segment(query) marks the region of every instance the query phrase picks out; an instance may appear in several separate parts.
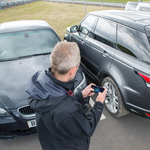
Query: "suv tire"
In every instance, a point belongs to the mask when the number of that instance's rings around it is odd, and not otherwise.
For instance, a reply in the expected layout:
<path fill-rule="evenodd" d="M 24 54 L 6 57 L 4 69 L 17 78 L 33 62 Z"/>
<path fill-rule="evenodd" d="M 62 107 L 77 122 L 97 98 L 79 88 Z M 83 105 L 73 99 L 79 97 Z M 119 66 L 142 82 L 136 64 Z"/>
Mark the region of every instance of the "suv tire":
<path fill-rule="evenodd" d="M 125 109 L 122 97 L 118 88 L 115 82 L 110 77 L 106 77 L 106 79 L 105 77 L 102 83 L 102 85 L 106 87 L 108 91 L 107 92 L 104 104 L 105 104 L 105 106 L 108 111 L 112 116 L 117 118 L 128 114 L 129 112 Z"/>

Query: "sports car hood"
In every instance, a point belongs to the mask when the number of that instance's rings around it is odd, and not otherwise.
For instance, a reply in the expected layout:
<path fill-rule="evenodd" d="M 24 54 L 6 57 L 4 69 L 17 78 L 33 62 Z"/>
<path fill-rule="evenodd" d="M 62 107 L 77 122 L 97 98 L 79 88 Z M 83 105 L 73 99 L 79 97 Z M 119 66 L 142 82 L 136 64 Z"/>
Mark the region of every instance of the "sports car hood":
<path fill-rule="evenodd" d="M 0 100 L 6 108 L 10 109 L 11 108 L 17 108 L 21 106 L 28 105 L 27 99 L 28 97 L 28 95 L 25 90 L 28 79 L 36 72 L 40 70 L 45 70 L 49 68 L 50 66 L 49 55 L 42 55 L 38 56 L 35 56 L 33 57 L 16 60 L 4 62 L 0 62 Z"/>

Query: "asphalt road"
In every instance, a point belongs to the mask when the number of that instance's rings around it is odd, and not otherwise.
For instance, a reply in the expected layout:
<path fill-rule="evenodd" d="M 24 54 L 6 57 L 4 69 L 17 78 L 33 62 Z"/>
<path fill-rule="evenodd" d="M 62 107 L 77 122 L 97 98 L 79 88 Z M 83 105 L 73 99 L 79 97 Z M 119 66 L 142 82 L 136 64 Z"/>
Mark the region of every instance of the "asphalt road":
<path fill-rule="evenodd" d="M 90 150 L 150 150 L 150 128 L 149 130 L 150 124 L 150 120 L 141 117 L 131 113 L 124 117 L 117 119 L 114 118 L 110 116 L 108 112 L 104 109 L 103 114 L 102 120 L 98 123 L 97 127 L 91 139 L 91 141 Z M 37 135 L 33 135 L 31 136 L 20 138 L 14 138 L 13 140 L 5 141 L 0 141 L 0 150 L 41 150 L 41 147 L 39 143 Z"/>

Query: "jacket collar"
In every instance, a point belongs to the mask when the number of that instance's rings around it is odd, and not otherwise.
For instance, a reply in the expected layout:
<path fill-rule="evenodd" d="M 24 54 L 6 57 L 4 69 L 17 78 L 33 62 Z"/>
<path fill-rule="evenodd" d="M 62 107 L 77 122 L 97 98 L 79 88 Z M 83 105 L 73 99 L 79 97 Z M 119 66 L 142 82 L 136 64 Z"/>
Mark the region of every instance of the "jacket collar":
<path fill-rule="evenodd" d="M 73 88 L 75 80 L 74 79 L 68 82 L 63 82 L 55 78 L 51 73 L 51 68 L 50 68 L 44 72 L 51 78 L 51 79 L 54 83 L 66 89 L 67 90 L 69 90 Z"/>

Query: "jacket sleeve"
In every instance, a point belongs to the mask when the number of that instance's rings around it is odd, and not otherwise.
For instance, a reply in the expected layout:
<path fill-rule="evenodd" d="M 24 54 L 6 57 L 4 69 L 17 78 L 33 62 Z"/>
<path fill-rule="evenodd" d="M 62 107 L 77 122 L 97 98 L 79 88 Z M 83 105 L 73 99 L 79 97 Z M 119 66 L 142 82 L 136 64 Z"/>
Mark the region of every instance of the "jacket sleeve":
<path fill-rule="evenodd" d="M 69 136 L 70 137 L 78 136 L 85 137 L 91 137 L 93 134 L 100 119 L 103 109 L 103 104 L 100 102 L 96 102 L 94 106 L 88 115 L 86 116 L 80 109 L 75 112 L 74 112 L 72 116 L 67 117 L 67 119 L 63 120 L 59 126 L 58 127 L 60 132 L 67 137 Z"/>
<path fill-rule="evenodd" d="M 89 103 L 89 101 L 90 97 L 83 98 L 82 91 L 80 91 L 74 96 L 76 100 L 77 100 L 83 105 L 87 104 L 85 103 Z"/>
<path fill-rule="evenodd" d="M 79 91 L 75 96 L 74 94 L 75 99 L 79 101 L 79 102 L 84 100 L 84 99 L 82 95 L 82 91 Z"/>

